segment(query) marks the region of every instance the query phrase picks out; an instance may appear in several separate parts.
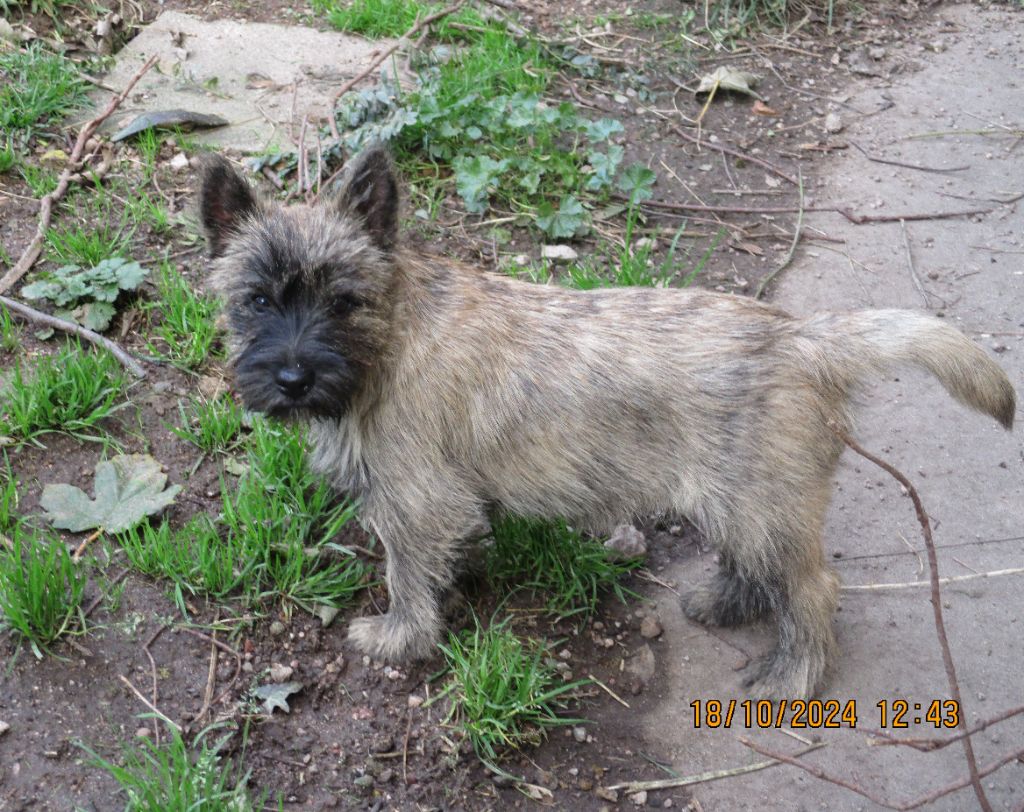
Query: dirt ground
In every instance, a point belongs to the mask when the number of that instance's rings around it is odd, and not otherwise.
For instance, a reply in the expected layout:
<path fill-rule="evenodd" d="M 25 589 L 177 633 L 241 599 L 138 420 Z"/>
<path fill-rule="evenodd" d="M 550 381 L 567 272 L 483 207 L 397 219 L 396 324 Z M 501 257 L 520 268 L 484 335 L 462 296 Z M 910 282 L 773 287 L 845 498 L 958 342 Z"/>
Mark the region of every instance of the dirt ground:
<path fill-rule="evenodd" d="M 628 160 L 643 160 L 659 173 L 649 221 L 663 247 L 687 217 L 686 262 L 713 251 L 694 284 L 749 295 L 782 267 L 767 296 L 792 312 L 896 305 L 942 312 L 998 358 L 1019 388 L 1024 380 L 1024 176 L 1021 169 L 1022 13 L 1005 6 L 870 4 L 829 37 L 813 20 L 794 33 L 753 35 L 734 51 L 663 46 L 679 4 L 652 0 L 612 24 L 625 38 L 604 55 L 634 67 L 617 85 L 569 78 L 557 86 L 567 99 L 625 121 Z M 588 625 L 550 624 L 519 606 L 532 634 L 558 640 L 573 674 L 600 681 L 580 696 L 583 733 L 566 728 L 535 749 L 510 755 L 503 768 L 550 792 L 538 802 L 487 769 L 443 725 L 444 703 L 419 705 L 437 691 L 441 658 L 397 670 L 355 655 L 344 640 L 348 617 L 377 612 L 387 599 L 379 588 L 328 627 L 301 612 L 232 623 L 231 644 L 240 657 L 220 656 L 212 718 L 232 716 L 252 676 L 277 663 L 306 687 L 291 700 L 291 713 L 253 721 L 246 742 L 233 743 L 256 788 L 281 795 L 284 809 L 505 809 L 537 806 L 574 810 L 650 807 L 704 809 L 881 809 L 848 790 L 787 765 L 642 792 L 607 789 L 623 782 L 686 777 L 763 762 L 740 739 L 792 756 L 813 743 L 823 745 L 800 760 L 898 805 L 967 775 L 962 752 L 956 745 L 932 753 L 869 745 L 881 701 L 925 702 L 949 696 L 925 587 L 846 591 L 836 623 L 843 655 L 823 698 L 857 702 L 855 730 L 695 729 L 692 702 L 742 697 L 735 671 L 770 643 L 767 627 L 711 632 L 682 618 L 676 592 L 710 575 L 714 563 L 694 528 L 649 526 L 646 574 L 626 581 L 646 598 L 624 606 L 609 598 Z M 186 629 L 164 586 L 127 571 L 116 560 L 88 587 L 91 633 L 40 661 L 9 639 L 0 639 L 0 723 L 0 810 L 110 810 L 123 806 L 110 776 L 86 764 L 79 739 L 110 754 L 142 726 L 143 707 L 118 677 L 143 687 L 158 679 L 160 711 L 194 731 L 209 676 L 210 630 L 220 622 L 219 607 L 196 603 Z M 1019 431 L 1011 436 L 953 404 L 929 379 L 903 374 L 868 391 L 859 439 L 912 477 L 934 521 L 943 576 L 964 576 L 1024 567 L 1024 448 Z M 943 603 L 970 724 L 1024 703 L 1019 573 L 954 582 L 944 588 Z M 922 579 L 922 541 L 908 501 L 886 475 L 847 452 L 829 519 L 827 548 L 847 586 L 905 583 Z M 139 416 L 113 430 L 128 452 L 146 448 L 185 489 L 168 515 L 173 523 L 218 507 L 220 467 L 180 441 L 167 425 L 199 381 L 165 367 L 150 366 L 150 377 L 131 391 Z M 12 455 L 25 513 L 36 513 L 43 483 L 90 479 L 97 450 L 67 438 L 49 437 L 46 449 L 25 448 Z M 700 150 L 672 129 L 702 110 L 690 92 L 695 76 L 725 63 L 758 73 L 765 115 L 740 96 L 712 103 L 702 121 Z M 452 200 L 431 240 L 433 247 L 494 268 L 518 254 L 540 255 L 535 237 L 520 234 L 500 249 L 478 236 Z M 0 243 L 16 258 L 35 228 L 35 210 L 22 183 L 0 177 Z M 1019 755 L 983 780 L 995 809 L 1024 810 L 1024 762 Z M 552 35 L 566 15 L 586 20 L 619 8 L 585 1 L 574 4 L 531 4 L 523 22 Z M 1024 719 L 1019 717 L 974 736 L 982 766 L 1024 748 Z M 167 4 L 162 7 L 279 23 L 288 4 Z M 182 271 L 201 288 L 205 259 L 179 236 L 140 235 L 147 249 L 171 248 Z M 161 185 L 175 211 L 189 206 L 195 178 L 165 173 Z M 121 341 L 130 350 L 144 352 L 140 316 L 127 315 Z M 969 788 L 924 807 L 945 810 L 976 808 Z M 987 208 L 987 214 L 899 223 L 897 214 L 928 214 Z M 480 616 L 500 598 L 467 584 L 464 589 Z M 693 202 L 734 211 L 681 213 L 670 207 Z M 647 615 L 655 616 L 665 633 L 649 637 L 640 631 Z M 654 99 L 637 96 L 635 75 L 645 76 Z M 25 330 L 27 355 L 49 351 Z M 912 724 L 903 736 L 936 736 L 928 726 Z M 817 206 L 884 220 L 861 223 Z M 737 149 L 743 160 L 715 151 L 716 145 Z M 791 248 L 801 205 L 800 241 Z"/>

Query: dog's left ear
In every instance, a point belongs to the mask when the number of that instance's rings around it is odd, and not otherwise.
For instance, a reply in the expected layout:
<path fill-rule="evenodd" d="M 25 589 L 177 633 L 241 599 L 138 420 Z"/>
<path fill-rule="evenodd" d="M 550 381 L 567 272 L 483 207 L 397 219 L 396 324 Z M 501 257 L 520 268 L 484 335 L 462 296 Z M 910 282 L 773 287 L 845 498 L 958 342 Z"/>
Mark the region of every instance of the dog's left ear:
<path fill-rule="evenodd" d="M 399 196 L 397 183 L 390 156 L 386 148 L 377 143 L 367 147 L 352 159 L 345 172 L 337 202 L 341 214 L 353 215 L 361 219 L 373 241 L 382 251 L 389 252 L 394 248 L 397 241 Z"/>
<path fill-rule="evenodd" d="M 245 179 L 241 177 L 228 160 L 221 156 L 211 156 L 204 161 L 201 172 L 201 183 L 199 199 L 200 216 L 205 233 L 208 239 L 211 256 L 215 258 L 223 255 L 228 241 L 238 230 L 243 220 L 256 212 L 258 205 L 257 198 Z"/>

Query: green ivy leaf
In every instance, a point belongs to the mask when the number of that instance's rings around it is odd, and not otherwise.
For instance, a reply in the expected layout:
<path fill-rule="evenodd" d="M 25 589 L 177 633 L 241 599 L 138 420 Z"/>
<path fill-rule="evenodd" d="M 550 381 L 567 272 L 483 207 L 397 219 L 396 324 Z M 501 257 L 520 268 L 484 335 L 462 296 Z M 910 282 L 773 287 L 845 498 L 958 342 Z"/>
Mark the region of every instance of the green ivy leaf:
<path fill-rule="evenodd" d="M 469 156 L 459 155 L 452 162 L 455 173 L 457 191 L 463 199 L 468 211 L 472 213 L 483 213 L 487 207 L 490 188 L 500 174 L 508 167 L 509 161 L 505 159 L 498 161 L 484 155 Z"/>
<path fill-rule="evenodd" d="M 624 156 L 624 148 L 619 145 L 611 144 L 607 153 L 596 151 L 589 152 L 587 159 L 592 171 L 585 185 L 587 189 L 594 190 L 603 189 L 611 186 L 616 172 Z"/>

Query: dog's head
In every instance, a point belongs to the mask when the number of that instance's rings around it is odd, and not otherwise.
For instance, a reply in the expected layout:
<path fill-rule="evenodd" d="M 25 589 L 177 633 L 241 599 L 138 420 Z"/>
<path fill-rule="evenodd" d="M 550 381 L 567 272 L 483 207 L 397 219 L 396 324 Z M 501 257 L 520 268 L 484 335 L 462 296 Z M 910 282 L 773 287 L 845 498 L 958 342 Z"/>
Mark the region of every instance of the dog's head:
<path fill-rule="evenodd" d="M 335 195 L 316 204 L 285 207 L 260 199 L 224 157 L 210 158 L 203 169 L 199 205 L 200 215 L 214 261 L 212 284 L 224 300 L 231 362 L 243 400 L 250 409 L 281 417 L 336 417 L 342 415 L 367 374 L 383 353 L 389 334 L 398 212 L 398 187 L 389 156 L 382 147 L 367 148 L 349 163 Z"/>

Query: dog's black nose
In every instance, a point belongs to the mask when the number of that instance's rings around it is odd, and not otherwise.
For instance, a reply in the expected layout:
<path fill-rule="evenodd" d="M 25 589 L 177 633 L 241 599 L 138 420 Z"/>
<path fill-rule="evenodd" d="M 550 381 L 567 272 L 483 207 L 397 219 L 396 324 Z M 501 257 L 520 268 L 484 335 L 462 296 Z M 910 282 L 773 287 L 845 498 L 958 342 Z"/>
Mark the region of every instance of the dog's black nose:
<path fill-rule="evenodd" d="M 279 369 L 275 376 L 275 380 L 280 391 L 284 394 L 294 399 L 300 398 L 308 392 L 312 386 L 316 376 L 312 369 L 300 366 L 290 366 Z"/>

